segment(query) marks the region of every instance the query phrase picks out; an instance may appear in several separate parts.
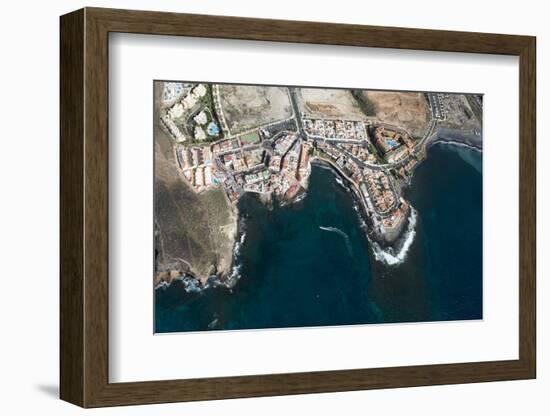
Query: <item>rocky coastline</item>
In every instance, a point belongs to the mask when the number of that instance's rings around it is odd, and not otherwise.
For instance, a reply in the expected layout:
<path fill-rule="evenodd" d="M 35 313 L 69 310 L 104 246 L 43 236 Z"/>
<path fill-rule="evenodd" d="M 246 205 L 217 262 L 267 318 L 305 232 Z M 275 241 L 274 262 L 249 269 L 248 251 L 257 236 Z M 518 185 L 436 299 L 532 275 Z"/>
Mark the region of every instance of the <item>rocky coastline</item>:
<path fill-rule="evenodd" d="M 377 232 L 360 192 L 355 183 L 346 176 L 337 165 L 328 160 L 316 157 L 310 160 L 310 164 L 319 166 L 329 171 L 337 177 L 352 196 L 364 229 L 375 250 L 379 253 L 399 253 L 408 242 L 409 238 L 413 208 L 409 207 L 406 212 L 405 217 L 393 230 L 383 233 Z M 154 282 L 155 288 L 161 288 L 169 286 L 173 281 L 182 281 L 188 292 L 199 291 L 212 287 L 223 286 L 229 288 L 233 288 L 239 278 L 238 267 L 236 260 L 240 247 L 244 240 L 245 234 L 243 221 L 235 204 L 232 208 L 237 219 L 234 236 L 233 253 L 230 267 L 220 270 L 214 268 L 208 276 L 197 276 L 191 269 L 182 264 L 157 273 Z M 447 128 L 440 128 L 425 142 L 426 148 L 438 143 L 445 143 L 464 146 L 480 151 L 482 150 L 482 136 L 474 131 L 464 131 Z M 281 205 L 288 205 L 302 199 L 307 191 L 307 187 L 302 187 L 291 199 L 281 198 Z M 275 196 L 271 194 L 258 194 L 258 198 L 268 209 L 272 208 Z M 410 185 L 410 181 L 401 181 L 396 184 L 400 194 Z"/>

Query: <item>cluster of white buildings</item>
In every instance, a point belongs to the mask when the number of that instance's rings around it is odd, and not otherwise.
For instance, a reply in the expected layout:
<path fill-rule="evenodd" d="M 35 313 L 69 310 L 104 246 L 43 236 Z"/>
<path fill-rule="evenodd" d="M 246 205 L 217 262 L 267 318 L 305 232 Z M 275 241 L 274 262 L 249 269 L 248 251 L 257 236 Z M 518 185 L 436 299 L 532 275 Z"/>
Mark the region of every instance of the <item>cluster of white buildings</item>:
<path fill-rule="evenodd" d="M 161 116 L 161 122 L 177 142 L 183 142 L 187 139 L 178 125 L 186 122 L 185 117 L 190 115 L 200 99 L 206 95 L 207 89 L 204 84 L 197 84 L 192 87 L 192 84 L 172 83 L 164 83 L 163 99 L 165 103 L 169 103 L 175 100 L 175 102 L 167 109 L 165 114 Z M 205 108 L 195 116 L 193 120 L 196 124 L 193 134 L 196 140 L 205 140 L 207 136 L 202 126 L 207 123 L 208 119 Z"/>
<path fill-rule="evenodd" d="M 213 183 L 212 165 L 207 165 L 203 166 L 196 167 L 182 171 L 185 177 L 196 192 L 200 192 L 204 190 Z"/>
<path fill-rule="evenodd" d="M 307 135 L 317 138 L 321 138 L 337 140 L 365 140 L 367 136 L 366 130 L 364 122 L 360 121 L 333 119 L 318 119 L 308 118 L 303 120 Z"/>
<path fill-rule="evenodd" d="M 239 149 L 236 151 L 226 153 L 221 156 L 224 165 L 227 170 L 237 172 L 241 172 L 248 169 L 245 159 L 241 150 Z"/>
<path fill-rule="evenodd" d="M 323 141 L 320 141 L 316 143 L 319 149 L 320 149 L 331 158 L 335 160 L 341 157 L 342 153 L 337 149 L 332 146 L 328 143 Z"/>
<path fill-rule="evenodd" d="M 291 199 L 300 189 L 300 178 L 309 175 L 309 151 L 311 146 L 298 140 L 295 133 L 283 132 L 274 141 L 275 150 L 270 155 L 270 161 L 266 166 L 264 156 L 267 152 L 262 146 L 247 146 L 218 155 L 224 166 L 234 178 L 236 182 L 244 191 L 280 195 Z M 234 191 L 229 190 L 228 195 L 232 198 Z M 229 144 L 224 148 L 232 148 Z"/>
<path fill-rule="evenodd" d="M 212 151 L 216 154 L 222 154 L 226 152 L 229 152 L 234 150 L 239 149 L 240 145 L 238 140 L 236 139 L 228 139 L 220 141 L 219 141 L 215 143 L 212 147 Z"/>
<path fill-rule="evenodd" d="M 205 124 L 208 122 L 207 109 L 202 109 L 193 119 L 195 123 L 194 134 L 194 140 L 203 141 L 207 138 L 207 134 L 204 129 Z"/>
<path fill-rule="evenodd" d="M 178 82 L 164 82 L 162 97 L 163 102 L 165 105 L 169 105 L 181 97 L 189 87 L 191 85 Z"/>
<path fill-rule="evenodd" d="M 387 175 L 382 171 L 377 170 L 365 169 L 365 180 L 368 192 L 373 202 L 377 212 L 386 212 L 394 206 L 396 202 L 396 197 L 390 184 L 390 181 Z"/>
<path fill-rule="evenodd" d="M 246 165 L 250 168 L 254 167 L 262 163 L 262 155 L 264 151 L 261 147 L 257 147 L 257 148 L 243 150 L 243 154 L 245 159 Z"/>
<path fill-rule="evenodd" d="M 280 171 L 282 162 L 282 159 L 280 155 L 274 154 L 271 158 L 269 162 L 269 168 L 272 172 L 276 173 Z"/>
<path fill-rule="evenodd" d="M 263 158 L 262 158 L 264 150 L 260 147 L 255 147 L 257 148 L 247 149 L 237 148 L 219 155 L 220 158 L 226 169 L 236 172 L 240 172 L 254 168 L 262 163 Z"/>
<path fill-rule="evenodd" d="M 295 176 L 300 158 L 301 144 L 300 142 L 296 141 L 288 151 L 284 158 L 283 163 L 283 168 L 290 172 L 294 172 Z"/>
<path fill-rule="evenodd" d="M 282 156 L 288 151 L 290 147 L 296 139 L 296 133 L 291 133 L 283 132 L 280 137 L 276 138 L 274 142 L 274 147 L 275 153 Z"/>
<path fill-rule="evenodd" d="M 208 146 L 199 146 L 189 147 L 177 146 L 175 151 L 178 164 L 182 170 L 183 170 L 199 166 L 205 164 L 210 164 L 212 160 L 212 154 Z"/>
<path fill-rule="evenodd" d="M 361 161 L 372 164 L 376 164 L 377 160 L 376 156 L 370 152 L 367 146 L 360 145 L 356 144 L 346 143 L 341 143 L 337 145 L 347 152 L 351 154 Z"/>
<path fill-rule="evenodd" d="M 175 146 L 175 153 L 178 165 L 186 179 L 196 192 L 200 192 L 212 184 L 214 180 L 212 168 L 212 154 L 208 146 L 199 146 L 191 147 Z"/>
<path fill-rule="evenodd" d="M 169 116 L 166 115 L 161 117 L 161 122 L 177 142 L 180 143 L 185 141 L 185 137 L 184 136 L 178 127 L 174 122 Z"/>
<path fill-rule="evenodd" d="M 397 171 L 400 176 L 404 178 L 408 178 L 411 174 L 414 168 L 418 163 L 418 160 L 414 158 L 410 158 L 407 163 L 403 164 Z"/>
<path fill-rule="evenodd" d="M 251 192 L 266 193 L 271 192 L 271 174 L 268 169 L 264 169 L 253 173 L 245 174 L 243 179 L 244 179 L 243 189 Z"/>
<path fill-rule="evenodd" d="M 206 123 L 208 119 L 205 111 L 203 110 L 199 112 L 194 118 L 195 123 L 202 126 L 202 125 L 206 124 Z"/>
<path fill-rule="evenodd" d="M 389 175 L 381 169 L 370 169 L 356 160 L 371 161 L 373 156 L 364 146 L 347 143 L 332 144 L 321 140 L 316 145 L 340 170 L 361 192 L 360 196 L 365 202 L 367 211 L 377 230 L 384 233 L 397 229 L 404 219 L 408 208 L 407 202 L 397 200 L 398 196 L 395 192 Z M 345 154 L 352 153 L 357 159 Z"/>
<path fill-rule="evenodd" d="M 190 93 L 186 95 L 183 99 L 180 104 L 182 104 L 185 109 L 192 109 L 199 100 L 206 95 L 207 91 L 205 84 L 197 84 L 191 89 Z"/>
<path fill-rule="evenodd" d="M 309 151 L 309 146 L 305 147 L 301 141 L 295 141 L 283 157 L 282 164 L 282 174 L 279 181 L 280 183 L 279 193 L 290 199 L 297 193 L 301 186 L 300 179 L 304 176 L 309 173 L 309 156 L 303 154 Z"/>

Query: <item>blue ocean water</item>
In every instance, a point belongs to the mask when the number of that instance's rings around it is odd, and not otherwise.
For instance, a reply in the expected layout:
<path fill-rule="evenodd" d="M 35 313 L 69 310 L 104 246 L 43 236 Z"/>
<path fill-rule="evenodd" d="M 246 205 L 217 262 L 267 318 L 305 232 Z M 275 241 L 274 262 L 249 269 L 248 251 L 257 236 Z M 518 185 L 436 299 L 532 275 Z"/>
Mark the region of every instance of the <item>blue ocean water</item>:
<path fill-rule="evenodd" d="M 467 148 L 444 144 L 435 144 L 429 149 L 428 158 L 417 168 L 407 195 L 418 214 L 414 240 L 403 263 L 391 266 L 375 259 L 372 246 L 361 227 L 352 196 L 331 171 L 317 165 L 313 167 L 307 196 L 300 202 L 282 207 L 276 204 L 270 211 L 253 196 L 247 194 L 239 203 L 240 212 L 244 216 L 246 235 L 238 258 L 241 278 L 232 290 L 222 287 L 208 289 L 198 293 L 186 293 L 182 282 L 175 282 L 167 288 L 155 290 L 155 332 L 169 332 L 269 328 L 478 319 L 482 318 L 482 196 L 481 153 Z"/>

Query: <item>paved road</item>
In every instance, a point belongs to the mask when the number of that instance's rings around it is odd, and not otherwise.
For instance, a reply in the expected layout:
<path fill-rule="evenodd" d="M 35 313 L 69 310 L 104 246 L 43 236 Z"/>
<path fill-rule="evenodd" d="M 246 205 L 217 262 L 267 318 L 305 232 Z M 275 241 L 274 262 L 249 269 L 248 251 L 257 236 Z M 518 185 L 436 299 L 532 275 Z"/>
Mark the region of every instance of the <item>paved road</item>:
<path fill-rule="evenodd" d="M 314 140 L 323 140 L 329 142 L 341 143 L 356 144 L 361 145 L 365 143 L 365 141 L 363 140 L 347 139 L 331 138 L 321 137 L 323 136 L 308 135 L 308 137 L 313 139 Z"/>
<path fill-rule="evenodd" d="M 296 90 L 295 88 L 289 88 L 289 91 L 294 114 L 295 116 L 296 122 L 298 129 L 298 133 L 299 137 L 304 139 L 308 136 L 305 132 L 305 131 L 300 113 L 299 108 L 297 103 Z"/>

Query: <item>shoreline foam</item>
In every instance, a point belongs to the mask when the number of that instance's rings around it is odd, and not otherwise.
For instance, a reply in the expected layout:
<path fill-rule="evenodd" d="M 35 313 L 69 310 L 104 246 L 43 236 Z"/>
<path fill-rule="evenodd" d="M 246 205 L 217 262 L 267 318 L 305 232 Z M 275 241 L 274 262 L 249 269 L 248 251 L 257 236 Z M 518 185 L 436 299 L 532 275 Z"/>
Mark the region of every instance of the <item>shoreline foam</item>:
<path fill-rule="evenodd" d="M 414 241 L 416 233 L 416 226 L 418 215 L 416 210 L 410 205 L 410 212 L 405 233 L 399 239 L 395 246 L 385 248 L 381 247 L 379 243 L 375 241 L 370 241 L 375 259 L 390 266 L 396 266 L 403 263 L 406 258 L 408 252 Z M 399 247 L 396 254 L 395 252 L 394 247 Z"/>
<path fill-rule="evenodd" d="M 465 146 L 481 152 L 483 147 L 482 144 L 482 134 L 475 134 L 474 131 L 465 131 L 454 129 L 440 127 L 426 142 L 426 146 L 427 148 L 436 143 L 445 143 Z"/>

